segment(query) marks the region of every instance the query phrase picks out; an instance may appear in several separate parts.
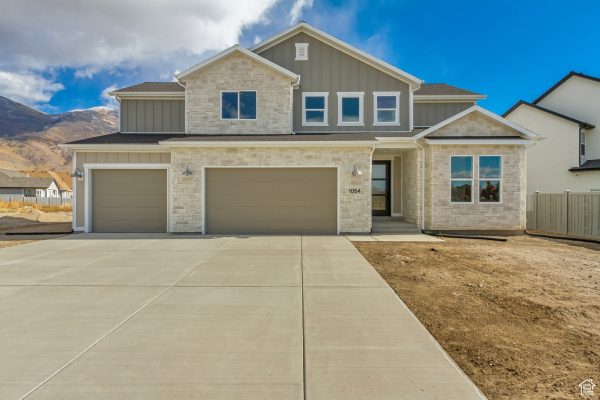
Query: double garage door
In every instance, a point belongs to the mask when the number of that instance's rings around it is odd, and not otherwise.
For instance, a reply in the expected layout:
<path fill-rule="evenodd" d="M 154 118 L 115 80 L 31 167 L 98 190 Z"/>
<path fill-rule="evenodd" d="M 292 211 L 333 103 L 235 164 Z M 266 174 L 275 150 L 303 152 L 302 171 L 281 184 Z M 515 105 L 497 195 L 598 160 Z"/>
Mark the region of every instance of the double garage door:
<path fill-rule="evenodd" d="M 232 234 L 255 233 L 259 234 L 282 233 L 337 234 L 337 170 L 333 168 L 206 168 L 204 192 L 205 200 L 205 233 L 210 234 Z M 92 229 L 96 232 L 165 232 L 167 228 L 167 178 L 165 170 L 94 170 L 92 182 Z"/>

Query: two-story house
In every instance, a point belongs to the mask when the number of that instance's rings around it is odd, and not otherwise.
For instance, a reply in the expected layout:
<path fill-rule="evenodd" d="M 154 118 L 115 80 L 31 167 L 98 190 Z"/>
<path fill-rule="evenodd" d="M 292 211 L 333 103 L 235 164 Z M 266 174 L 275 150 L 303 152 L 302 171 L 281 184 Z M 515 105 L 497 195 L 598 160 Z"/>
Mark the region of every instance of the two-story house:
<path fill-rule="evenodd" d="M 234 46 L 176 75 L 176 82 L 148 82 L 113 91 L 120 103 L 120 132 L 66 144 L 72 153 L 75 182 L 74 229 L 92 232 L 197 232 L 207 234 L 267 233 L 364 233 L 372 231 L 373 218 L 399 218 L 426 231 L 474 231 L 521 232 L 525 225 L 525 146 L 539 136 L 476 105 L 485 96 L 444 84 L 426 84 L 421 80 L 302 22 L 248 49 Z"/>
<path fill-rule="evenodd" d="M 521 100 L 504 113 L 504 117 L 545 137 L 546 139 L 527 149 L 527 192 L 562 192 L 567 190 L 578 192 L 600 191 L 600 127 L 600 90 L 600 78 L 574 72 L 570 72 L 531 103 Z"/>

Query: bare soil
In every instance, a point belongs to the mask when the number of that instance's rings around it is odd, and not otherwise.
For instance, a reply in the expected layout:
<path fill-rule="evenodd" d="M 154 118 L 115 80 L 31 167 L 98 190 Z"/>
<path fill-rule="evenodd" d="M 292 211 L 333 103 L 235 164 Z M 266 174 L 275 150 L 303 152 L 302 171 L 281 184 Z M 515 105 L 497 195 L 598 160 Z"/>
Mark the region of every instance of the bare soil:
<path fill-rule="evenodd" d="M 355 242 L 356 246 L 452 357 L 489 399 L 580 399 L 578 384 L 588 377 L 600 382 L 600 245 L 569 241 L 524 237 L 512 237 L 506 242 L 465 239 L 447 239 L 445 243 Z"/>

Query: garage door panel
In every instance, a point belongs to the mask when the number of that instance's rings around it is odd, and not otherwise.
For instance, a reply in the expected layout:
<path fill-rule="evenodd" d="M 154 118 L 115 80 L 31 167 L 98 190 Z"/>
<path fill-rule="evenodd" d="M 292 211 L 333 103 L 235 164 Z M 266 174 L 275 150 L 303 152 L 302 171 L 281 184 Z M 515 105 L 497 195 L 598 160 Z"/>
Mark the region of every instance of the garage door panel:
<path fill-rule="evenodd" d="M 92 171 L 92 231 L 97 232 L 166 232 L 167 195 L 166 170 L 103 170 Z"/>
<path fill-rule="evenodd" d="M 208 168 L 206 172 L 206 233 L 337 233 L 337 170 L 333 168 Z"/>

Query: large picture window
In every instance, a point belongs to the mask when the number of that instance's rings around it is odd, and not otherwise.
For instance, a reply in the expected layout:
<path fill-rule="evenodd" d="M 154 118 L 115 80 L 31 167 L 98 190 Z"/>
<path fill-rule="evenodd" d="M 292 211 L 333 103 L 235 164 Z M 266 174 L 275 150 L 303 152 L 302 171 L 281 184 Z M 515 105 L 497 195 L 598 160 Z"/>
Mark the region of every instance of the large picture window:
<path fill-rule="evenodd" d="M 364 124 L 363 115 L 363 102 L 364 92 L 338 92 L 338 125 L 350 125 L 359 126 Z"/>
<path fill-rule="evenodd" d="M 473 203 L 473 198 L 472 194 L 473 188 L 473 156 L 451 156 L 451 203 Z"/>
<path fill-rule="evenodd" d="M 302 121 L 303 126 L 327 126 L 328 124 L 327 118 L 328 108 L 328 92 L 305 92 L 302 95 L 303 108 Z"/>
<path fill-rule="evenodd" d="M 226 120 L 252 120 L 256 119 L 256 111 L 257 107 L 256 96 L 256 91 L 223 91 L 221 94 L 221 119 Z"/>
<path fill-rule="evenodd" d="M 374 125 L 399 125 L 399 92 L 374 92 Z"/>
<path fill-rule="evenodd" d="M 479 203 L 486 203 L 501 202 L 502 164 L 502 156 L 489 156 L 479 156 Z"/>

